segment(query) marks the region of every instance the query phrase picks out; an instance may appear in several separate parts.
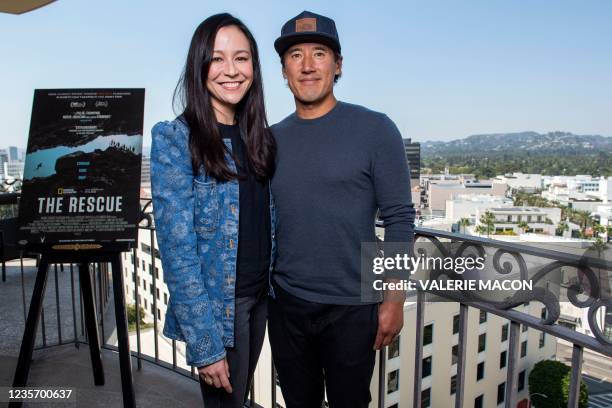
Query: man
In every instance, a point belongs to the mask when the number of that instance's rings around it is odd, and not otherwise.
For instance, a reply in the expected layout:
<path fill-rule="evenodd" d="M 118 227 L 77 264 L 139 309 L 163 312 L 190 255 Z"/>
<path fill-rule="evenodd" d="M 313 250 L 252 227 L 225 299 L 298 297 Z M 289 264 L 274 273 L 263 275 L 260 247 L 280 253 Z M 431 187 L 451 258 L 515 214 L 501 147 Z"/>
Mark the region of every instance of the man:
<path fill-rule="evenodd" d="M 321 406 L 325 389 L 331 407 L 367 407 L 371 397 L 369 391 L 375 358 L 375 350 L 390 344 L 402 329 L 404 292 L 397 298 L 384 297 L 364 296 L 360 268 L 362 242 L 375 242 L 375 216 L 378 209 L 385 226 L 385 241 L 411 244 L 414 233 L 414 210 L 411 202 L 409 173 L 400 132 L 388 117 L 359 106 L 337 101 L 334 95 L 334 85 L 342 73 L 341 48 L 334 20 L 306 11 L 286 22 L 274 45 L 281 59 L 283 76 L 294 96 L 296 111 L 272 128 L 278 147 L 277 166 L 272 185 L 277 217 L 276 237 L 278 253 L 272 278 L 273 296 L 270 301 L 269 332 L 274 360 L 287 408 L 312 408 Z M 373 81 L 363 86 L 376 86 Z"/>

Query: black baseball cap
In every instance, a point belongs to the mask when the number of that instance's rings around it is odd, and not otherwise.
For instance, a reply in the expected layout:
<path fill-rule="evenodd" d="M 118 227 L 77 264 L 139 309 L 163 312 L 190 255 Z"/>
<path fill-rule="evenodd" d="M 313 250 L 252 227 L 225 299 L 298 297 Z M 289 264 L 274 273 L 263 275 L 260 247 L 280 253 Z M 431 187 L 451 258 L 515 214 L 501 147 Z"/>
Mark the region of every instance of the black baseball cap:
<path fill-rule="evenodd" d="M 279 55 L 282 57 L 289 47 L 295 44 L 309 42 L 322 43 L 340 54 L 341 48 L 338 35 L 334 21 L 327 17 L 307 11 L 304 11 L 286 22 L 281 29 L 281 36 L 275 40 L 274 46 Z"/>

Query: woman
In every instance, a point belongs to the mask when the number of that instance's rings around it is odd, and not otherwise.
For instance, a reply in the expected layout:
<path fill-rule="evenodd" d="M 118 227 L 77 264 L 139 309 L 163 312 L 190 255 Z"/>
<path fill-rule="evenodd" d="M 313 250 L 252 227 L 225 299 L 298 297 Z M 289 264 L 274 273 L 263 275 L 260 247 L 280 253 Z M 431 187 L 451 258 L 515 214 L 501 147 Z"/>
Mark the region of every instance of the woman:
<path fill-rule="evenodd" d="M 187 363 L 198 368 L 205 407 L 243 407 L 263 342 L 267 313 L 266 298 L 272 249 L 272 216 L 268 182 L 273 172 L 275 145 L 267 124 L 264 107 L 262 78 L 256 42 L 247 27 L 239 20 L 228 14 L 217 14 L 203 21 L 193 35 L 184 71 L 174 94 L 182 103 L 182 114 L 174 121 L 155 124 L 152 133 L 151 173 L 154 215 L 165 278 L 170 294 L 164 329 L 164 336 L 185 342 Z"/>

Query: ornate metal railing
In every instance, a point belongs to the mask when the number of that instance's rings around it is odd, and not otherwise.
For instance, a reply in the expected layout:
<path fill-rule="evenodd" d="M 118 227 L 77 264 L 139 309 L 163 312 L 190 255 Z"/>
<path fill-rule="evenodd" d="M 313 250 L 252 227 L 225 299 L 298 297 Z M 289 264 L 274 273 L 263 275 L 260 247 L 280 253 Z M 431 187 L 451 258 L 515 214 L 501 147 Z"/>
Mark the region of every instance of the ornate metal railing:
<path fill-rule="evenodd" d="M 470 291 L 449 292 L 416 290 L 409 299 L 415 301 L 416 315 L 413 395 L 412 407 L 421 407 L 421 396 L 424 319 L 426 296 L 459 303 L 458 355 L 456 385 L 455 407 L 467 406 L 465 399 L 466 344 L 469 308 L 476 308 L 508 320 L 510 325 L 504 407 L 516 407 L 520 330 L 522 325 L 570 342 L 573 349 L 568 407 L 578 407 L 583 352 L 585 348 L 612 358 L 612 340 L 595 318 L 601 310 L 612 309 L 609 290 L 611 262 L 588 253 L 580 255 L 523 244 L 506 242 L 417 227 L 415 249 L 416 254 L 435 252 L 447 257 L 486 256 L 498 276 L 517 276 L 522 279 L 530 279 L 534 284 L 534 291 L 509 293 L 503 298 L 492 298 L 481 293 Z M 55 332 L 52 336 L 43 310 L 41 318 L 41 348 L 73 343 L 78 344 L 87 342 L 78 280 L 73 271 L 73 265 L 53 265 L 55 304 L 53 308 Z M 169 341 L 160 334 L 158 319 L 154 314 L 153 325 L 153 351 L 149 352 L 143 349 L 140 308 L 136 307 L 134 356 L 137 360 L 137 370 L 143 369 L 141 361 L 147 361 L 197 381 L 196 371 L 182 368 L 179 359 L 179 346 L 172 340 L 170 358 L 160 355 L 159 343 Z M 94 276 L 101 338 L 106 339 L 104 312 L 111 303 L 110 268 L 104 264 L 96 264 L 90 269 Z M 560 304 L 565 298 L 576 308 L 588 310 L 588 324 L 594 336 L 579 333 L 556 323 L 560 315 Z M 151 283 L 153 287 L 153 310 L 157 311 L 157 289 L 164 286 L 155 273 L 156 266 L 155 229 L 152 217 L 150 199 L 142 203 L 142 220 L 139 228 L 149 233 L 151 248 Z M 134 295 L 125 297 L 140 306 L 139 241 L 132 251 L 132 280 L 134 284 Z M 378 407 L 384 408 L 386 392 L 386 349 L 379 353 Z M 513 309 L 530 301 L 537 301 L 543 304 L 547 312 L 542 319 Z M 66 315 L 60 301 L 60 287 L 67 279 L 69 283 L 70 311 Z M 430 279 L 464 279 L 453 271 L 433 270 L 427 272 Z M 276 408 L 277 392 L 274 369 L 272 363 L 270 405 Z M 21 256 L 21 284 L 24 321 L 26 314 L 26 293 L 23 264 Z M 255 405 L 254 387 L 251 387 L 250 407 Z M 104 341 L 103 348 L 117 350 L 113 344 Z M 66 320 L 72 320 L 70 333 L 66 333 Z M 558 277 L 571 275 L 566 269 L 576 272 L 566 280 Z"/>

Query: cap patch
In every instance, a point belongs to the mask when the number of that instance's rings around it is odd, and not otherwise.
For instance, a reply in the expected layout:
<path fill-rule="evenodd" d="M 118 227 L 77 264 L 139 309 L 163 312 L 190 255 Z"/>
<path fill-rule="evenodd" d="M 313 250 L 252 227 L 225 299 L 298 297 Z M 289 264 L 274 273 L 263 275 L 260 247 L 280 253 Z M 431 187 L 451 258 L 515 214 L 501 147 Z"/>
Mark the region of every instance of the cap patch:
<path fill-rule="evenodd" d="M 317 22 L 316 18 L 304 18 L 300 19 L 296 19 L 296 26 L 295 31 L 298 32 L 312 32 L 317 31 Z"/>

